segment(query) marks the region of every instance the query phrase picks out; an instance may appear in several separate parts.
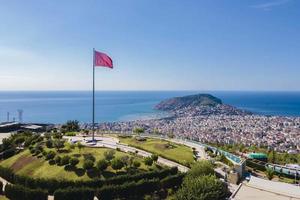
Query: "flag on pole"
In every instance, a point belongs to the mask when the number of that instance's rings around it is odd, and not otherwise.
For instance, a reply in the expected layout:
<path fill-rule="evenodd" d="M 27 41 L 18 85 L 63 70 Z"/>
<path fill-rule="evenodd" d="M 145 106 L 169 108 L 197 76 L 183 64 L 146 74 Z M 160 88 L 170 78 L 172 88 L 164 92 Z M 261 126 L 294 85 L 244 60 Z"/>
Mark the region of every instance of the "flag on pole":
<path fill-rule="evenodd" d="M 99 66 L 104 67 L 113 68 L 113 62 L 111 58 L 107 55 L 105 53 L 99 52 L 94 50 L 94 67 Z"/>
<path fill-rule="evenodd" d="M 113 68 L 113 62 L 111 58 L 107 55 L 104 53 L 96 51 L 93 48 L 93 102 L 92 100 L 93 104 L 92 121 L 92 141 L 95 141 L 95 67 L 104 67 Z"/>

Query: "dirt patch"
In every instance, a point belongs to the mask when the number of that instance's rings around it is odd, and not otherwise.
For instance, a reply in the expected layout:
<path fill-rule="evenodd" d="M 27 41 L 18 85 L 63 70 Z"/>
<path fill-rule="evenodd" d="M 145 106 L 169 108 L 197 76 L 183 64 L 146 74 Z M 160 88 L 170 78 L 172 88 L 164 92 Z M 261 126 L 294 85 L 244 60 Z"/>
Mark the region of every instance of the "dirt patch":
<path fill-rule="evenodd" d="M 38 160 L 38 158 L 30 156 L 29 157 L 27 156 L 21 156 L 11 167 L 15 172 L 21 169 L 28 164 L 36 160 Z"/>
<path fill-rule="evenodd" d="M 160 150 L 164 150 L 171 149 L 175 148 L 175 146 L 171 144 L 167 143 L 165 144 L 155 144 L 154 147 Z"/>

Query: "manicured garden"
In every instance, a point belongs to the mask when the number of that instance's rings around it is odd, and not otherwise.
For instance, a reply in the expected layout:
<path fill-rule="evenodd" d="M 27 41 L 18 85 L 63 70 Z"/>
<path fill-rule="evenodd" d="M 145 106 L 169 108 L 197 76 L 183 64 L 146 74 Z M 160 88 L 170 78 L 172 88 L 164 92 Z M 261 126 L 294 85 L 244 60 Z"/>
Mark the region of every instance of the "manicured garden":
<path fill-rule="evenodd" d="M 108 151 L 109 153 L 110 149 L 104 148 L 93 148 L 85 147 L 80 150 L 79 151 L 77 147 L 72 150 L 59 153 L 54 149 L 44 149 L 48 152 L 55 152 L 54 162 L 60 155 L 60 158 L 64 158 L 65 156 L 69 156 L 69 158 L 77 158 L 79 161 L 75 168 L 68 167 L 68 166 L 61 163 L 53 163 L 51 158 L 49 161 L 45 157 L 32 155 L 29 150 L 25 150 L 16 155 L 5 160 L 0 162 L 0 166 L 8 167 L 14 170 L 17 174 L 24 175 L 29 175 L 36 178 L 52 178 L 72 180 L 88 180 L 92 178 L 97 175 L 94 173 L 86 173 L 84 166 L 85 158 L 90 155 L 96 158 L 94 164 L 96 168 L 97 161 L 105 159 L 104 153 Z M 149 167 L 145 165 L 142 158 L 131 155 L 119 151 L 115 151 L 114 157 L 117 159 L 123 159 L 128 157 L 128 160 L 133 158 L 133 162 L 139 162 L 140 164 L 139 171 L 148 170 Z M 112 168 L 112 166 L 108 166 L 103 172 L 100 176 L 105 178 L 110 177 L 116 175 L 116 171 L 119 174 L 125 173 L 125 168 L 121 169 L 117 171 Z"/>
<path fill-rule="evenodd" d="M 189 166 L 190 164 L 194 162 L 193 151 L 191 148 L 184 145 L 174 143 L 166 140 L 151 138 L 142 138 L 141 140 L 139 136 L 135 137 L 131 137 L 131 136 L 124 137 L 120 136 L 121 137 L 118 137 L 121 143 L 124 143 L 134 147 L 142 149 L 146 151 L 154 153 L 164 158 L 172 160 L 181 164 Z"/>
<path fill-rule="evenodd" d="M 163 140 L 139 138 L 122 138 L 123 142 L 127 142 L 131 145 L 154 153 L 149 157 L 143 158 L 138 156 L 137 153 L 125 153 L 118 150 L 114 150 L 105 148 L 95 148 L 83 146 L 80 142 L 72 143 L 68 142 L 62 137 L 64 133 L 78 131 L 78 121 L 70 121 L 63 128 L 63 132 L 54 130 L 43 135 L 35 134 L 28 132 L 14 134 L 7 139 L 3 139 L 3 144 L 0 145 L 0 177 L 11 183 L 4 186 L 4 191 L 0 190 L 0 195 L 4 192 L 5 197 L 0 196 L 0 199 L 21 200 L 47 200 L 49 195 L 53 195 L 55 200 L 72 200 L 76 199 L 91 200 L 96 196 L 99 200 L 114 199 L 133 199 L 137 200 L 148 199 L 165 199 L 172 197 L 178 200 L 182 200 L 184 196 L 191 195 L 204 195 L 201 187 L 205 187 L 205 191 L 212 191 L 211 195 L 203 200 L 215 199 L 219 200 L 224 199 L 227 195 L 226 187 L 221 182 L 216 179 L 211 163 L 203 163 L 190 172 L 189 179 L 186 179 L 186 174 L 178 172 L 177 168 L 169 168 L 158 165 L 158 155 L 186 164 L 194 163 L 192 150 L 185 146 L 176 144 Z M 198 181 L 197 185 L 191 190 L 188 189 L 193 186 L 193 181 Z M 206 182 L 210 182 L 214 187 L 206 186 Z M 0 189 L 4 183 L 0 181 Z M 194 177 L 200 177 L 195 180 Z"/>

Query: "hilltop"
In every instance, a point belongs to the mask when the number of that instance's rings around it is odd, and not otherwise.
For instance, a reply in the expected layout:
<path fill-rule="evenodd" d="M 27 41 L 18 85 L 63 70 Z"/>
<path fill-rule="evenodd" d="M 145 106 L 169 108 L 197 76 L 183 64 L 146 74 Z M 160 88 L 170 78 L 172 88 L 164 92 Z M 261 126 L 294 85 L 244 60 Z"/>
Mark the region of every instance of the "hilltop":
<path fill-rule="evenodd" d="M 177 97 L 168 99 L 161 102 L 155 106 L 155 109 L 166 111 L 172 111 L 186 108 L 190 106 L 194 107 L 203 106 L 213 107 L 217 105 L 221 105 L 222 103 L 222 101 L 220 99 L 209 94 L 197 94 L 195 95 L 190 95 L 181 97 Z"/>

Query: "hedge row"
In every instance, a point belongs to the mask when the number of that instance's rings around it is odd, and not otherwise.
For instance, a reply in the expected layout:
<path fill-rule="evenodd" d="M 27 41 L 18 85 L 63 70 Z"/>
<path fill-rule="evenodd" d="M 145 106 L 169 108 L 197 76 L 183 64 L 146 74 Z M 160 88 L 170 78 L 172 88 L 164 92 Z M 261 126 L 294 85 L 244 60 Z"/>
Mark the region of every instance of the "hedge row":
<path fill-rule="evenodd" d="M 150 179 L 152 180 L 143 179 L 143 180 L 136 182 L 131 182 L 120 185 L 108 185 L 104 186 L 98 190 L 96 195 L 98 199 L 102 200 L 111 199 L 134 199 L 143 197 L 146 194 L 150 194 L 158 190 L 160 185 L 159 180 L 160 179 Z"/>
<path fill-rule="evenodd" d="M 14 184 L 18 184 L 33 189 L 39 188 L 43 189 L 48 190 L 50 194 L 53 194 L 55 190 L 70 187 L 82 187 L 99 188 L 105 185 L 110 185 L 122 184 L 126 182 L 137 181 L 144 179 L 151 179 L 155 178 L 162 179 L 168 176 L 177 174 L 178 170 L 177 168 L 173 168 L 165 169 L 157 171 L 153 171 L 135 174 L 133 175 L 127 175 L 129 174 L 117 176 L 109 179 L 104 180 L 100 179 L 96 179 L 85 181 L 72 181 L 64 180 L 48 179 L 34 178 L 27 176 L 18 175 L 13 172 L 10 168 L 5 168 L 0 166 L 0 176 L 10 182 Z"/>
<path fill-rule="evenodd" d="M 184 174 L 177 174 L 175 175 L 171 175 L 161 180 L 157 178 L 153 179 L 143 179 L 139 181 L 135 182 L 127 182 L 120 185 L 105 185 L 100 188 L 68 188 L 56 190 L 54 193 L 55 200 L 71 200 L 75 199 L 88 200 L 92 200 L 95 195 L 101 200 L 112 199 L 141 199 L 144 195 L 152 193 L 161 189 L 175 188 L 180 186 L 184 177 Z"/>
<path fill-rule="evenodd" d="M 20 185 L 15 185 L 7 184 L 5 187 L 5 196 L 9 198 L 11 200 L 47 200 L 48 198 L 48 193 L 46 190 L 38 189 L 30 189 Z"/>
<path fill-rule="evenodd" d="M 59 189 L 54 192 L 54 199 L 57 200 L 72 200 L 76 199 L 85 200 L 93 200 L 95 195 L 95 190 L 91 188 L 68 188 L 64 189 Z"/>
<path fill-rule="evenodd" d="M 161 188 L 165 189 L 177 187 L 181 185 L 183 181 L 183 179 L 185 175 L 186 174 L 179 174 L 173 175 L 165 177 L 165 178 L 160 181 Z"/>

